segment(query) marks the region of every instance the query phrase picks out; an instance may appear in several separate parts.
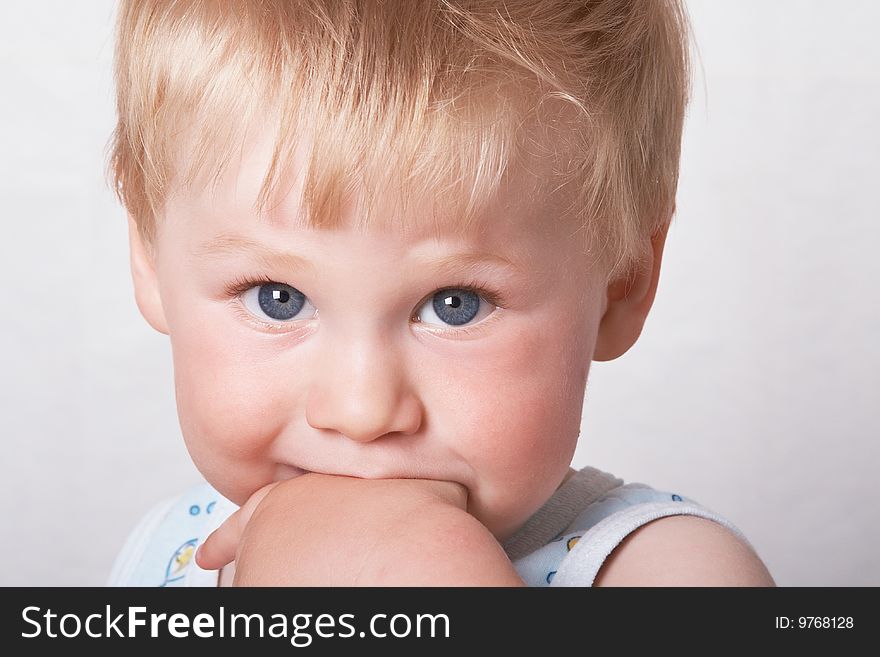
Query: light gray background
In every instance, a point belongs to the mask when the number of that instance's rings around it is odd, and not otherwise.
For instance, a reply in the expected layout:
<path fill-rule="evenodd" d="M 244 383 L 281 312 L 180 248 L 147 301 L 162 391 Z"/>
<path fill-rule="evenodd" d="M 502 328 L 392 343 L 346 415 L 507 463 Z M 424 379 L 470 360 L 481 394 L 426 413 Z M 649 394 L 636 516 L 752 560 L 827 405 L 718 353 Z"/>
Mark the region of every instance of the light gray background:
<path fill-rule="evenodd" d="M 879 585 L 880 581 L 878 394 L 880 387 L 877 190 L 880 45 L 872 30 L 880 21 L 880 5 L 870 2 L 787 2 L 691 0 L 688 4 L 696 36 L 694 92 L 684 139 L 678 212 L 670 232 L 655 306 L 637 346 L 615 362 L 593 364 L 576 467 L 592 464 L 619 476 L 690 496 L 731 519 L 745 531 L 780 585 Z M 141 319 L 132 296 L 124 213 L 103 181 L 104 151 L 114 120 L 111 73 L 114 2 L 3 3 L 0 9 L 0 188 L 2 195 L 0 342 L 0 433 L 3 439 L 0 493 L 0 585 L 101 585 L 128 531 L 149 506 L 198 480 L 182 442 L 174 405 L 170 343 Z"/>

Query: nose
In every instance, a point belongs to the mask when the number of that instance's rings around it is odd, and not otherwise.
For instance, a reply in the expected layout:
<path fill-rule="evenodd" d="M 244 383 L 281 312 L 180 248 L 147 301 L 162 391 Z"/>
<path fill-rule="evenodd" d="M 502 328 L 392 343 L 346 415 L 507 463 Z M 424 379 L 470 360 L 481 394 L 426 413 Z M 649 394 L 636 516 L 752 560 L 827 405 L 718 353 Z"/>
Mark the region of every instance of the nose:
<path fill-rule="evenodd" d="M 356 343 L 348 342 L 348 346 L 329 345 L 322 351 L 317 370 L 313 374 L 306 407 L 307 422 L 314 428 L 335 431 L 356 442 L 367 443 L 390 434 L 413 434 L 421 427 L 423 411 L 417 394 L 409 380 L 402 359 L 391 346 L 381 340 L 358 339 Z"/>

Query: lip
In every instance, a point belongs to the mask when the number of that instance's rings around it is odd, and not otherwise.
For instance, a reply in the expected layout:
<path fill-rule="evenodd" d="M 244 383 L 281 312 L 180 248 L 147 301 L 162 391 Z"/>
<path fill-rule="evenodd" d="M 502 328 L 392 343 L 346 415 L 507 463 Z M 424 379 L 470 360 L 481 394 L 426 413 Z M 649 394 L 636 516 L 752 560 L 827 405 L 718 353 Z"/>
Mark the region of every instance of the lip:
<path fill-rule="evenodd" d="M 333 476 L 343 476 L 357 478 L 372 479 L 369 477 L 362 477 L 348 473 L 344 474 L 313 470 L 308 470 L 292 465 L 284 463 L 279 463 L 278 467 L 280 470 L 281 480 L 291 480 L 309 473 L 325 474 Z M 465 497 L 466 511 L 471 514 L 471 501 L 472 497 L 470 488 L 459 481 L 446 478 L 427 477 L 423 476 L 419 477 L 396 476 L 394 477 L 380 477 L 377 479 L 421 479 L 433 481 L 450 482 L 458 485 L 463 489 Z"/>
<path fill-rule="evenodd" d="M 284 480 L 293 479 L 308 473 L 326 474 L 333 476 L 343 476 L 357 478 L 370 479 L 374 478 L 379 479 L 420 479 L 440 481 L 448 481 L 461 484 L 469 493 L 469 488 L 460 482 L 451 479 L 426 476 L 415 476 L 399 475 L 384 477 L 369 477 L 361 475 L 349 473 L 342 473 L 334 471 L 322 470 L 308 470 L 292 465 L 281 462 L 278 466 L 281 477 Z"/>
<path fill-rule="evenodd" d="M 284 480 L 293 479 L 308 473 L 311 472 L 293 465 L 283 464 L 279 464 L 279 468 L 281 469 L 281 475 Z"/>

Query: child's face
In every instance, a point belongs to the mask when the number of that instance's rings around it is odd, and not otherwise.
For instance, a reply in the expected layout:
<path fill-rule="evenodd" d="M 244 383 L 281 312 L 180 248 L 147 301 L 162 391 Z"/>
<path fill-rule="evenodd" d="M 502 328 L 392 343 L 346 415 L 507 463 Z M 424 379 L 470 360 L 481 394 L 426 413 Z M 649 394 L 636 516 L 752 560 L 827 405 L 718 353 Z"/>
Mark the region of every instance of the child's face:
<path fill-rule="evenodd" d="M 365 231 L 307 229 L 297 219 L 301 179 L 294 185 L 273 222 L 255 217 L 252 208 L 266 164 L 258 149 L 228 170 L 216 191 L 172 197 L 158 235 L 154 285 L 162 304 L 148 320 L 171 338 L 179 419 L 188 449 L 205 479 L 238 505 L 264 484 L 310 471 L 370 478 L 423 478 L 455 481 L 467 487 L 469 510 L 501 540 L 509 535 L 546 501 L 566 475 L 578 437 L 585 385 L 606 300 L 599 271 L 589 275 L 579 239 L 570 237 L 572 226 L 554 221 L 559 209 L 545 198 L 527 198 L 525 177 L 506 187 L 482 225 L 482 234 L 446 234 L 437 242 L 427 232 L 375 227 Z M 441 269 L 435 262 L 459 254 L 489 254 L 475 278 L 500 293 L 499 309 L 482 294 L 448 290 L 474 281 L 465 264 Z M 209 255 L 206 246 L 222 237 L 247 239 L 255 250 L 241 250 L 231 242 Z M 256 281 L 239 298 L 226 292 L 238 279 Z M 255 255 L 265 249 L 297 256 L 270 262 Z M 143 312 L 147 293 L 141 288 L 138 301 Z M 261 287 L 260 276 L 277 284 Z"/>

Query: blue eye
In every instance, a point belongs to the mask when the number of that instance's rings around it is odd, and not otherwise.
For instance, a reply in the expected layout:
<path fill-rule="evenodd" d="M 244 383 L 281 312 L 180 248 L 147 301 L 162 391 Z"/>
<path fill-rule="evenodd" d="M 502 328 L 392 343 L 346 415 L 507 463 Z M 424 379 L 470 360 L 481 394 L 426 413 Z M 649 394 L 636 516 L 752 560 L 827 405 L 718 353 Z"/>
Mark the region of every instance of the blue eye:
<path fill-rule="evenodd" d="M 454 326 L 460 326 L 473 320 L 479 313 L 481 306 L 481 297 L 473 291 L 465 289 L 445 289 L 434 294 L 430 301 L 431 309 L 436 317 L 443 323 Z M 420 320 L 425 321 L 425 316 L 420 314 Z"/>
<path fill-rule="evenodd" d="M 242 296 L 242 301 L 247 308 L 259 318 L 261 314 L 275 321 L 282 322 L 287 322 L 297 317 L 305 306 L 312 306 L 303 293 L 291 286 L 281 283 L 269 282 L 246 290 Z"/>

